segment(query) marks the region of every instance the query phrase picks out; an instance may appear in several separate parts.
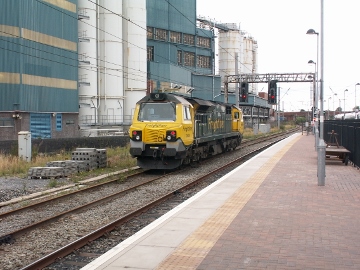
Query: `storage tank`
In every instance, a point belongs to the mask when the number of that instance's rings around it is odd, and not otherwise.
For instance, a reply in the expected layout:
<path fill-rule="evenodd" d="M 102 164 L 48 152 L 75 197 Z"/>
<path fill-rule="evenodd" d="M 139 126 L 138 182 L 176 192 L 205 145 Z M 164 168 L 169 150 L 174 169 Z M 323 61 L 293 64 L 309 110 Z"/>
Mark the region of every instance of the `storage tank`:
<path fill-rule="evenodd" d="M 116 0 L 97 0 L 93 3 L 86 0 L 79 0 L 79 76 L 80 108 L 79 115 L 81 128 L 85 129 L 89 125 L 96 127 L 103 126 L 119 126 L 131 124 L 132 116 L 135 105 L 146 93 L 147 78 L 146 35 L 146 0 Z"/>
<path fill-rule="evenodd" d="M 136 102 L 146 95 L 147 81 L 147 49 L 146 26 L 146 0 L 124 0 L 123 3 L 124 13 L 125 17 L 131 19 L 130 23 L 128 20 L 124 21 L 123 35 L 125 40 L 127 40 L 127 45 L 124 49 L 124 59 L 126 64 L 124 66 L 126 78 L 125 85 L 125 107 L 124 114 L 132 116 L 135 108 Z"/>
<path fill-rule="evenodd" d="M 251 74 L 257 73 L 257 43 L 252 37 L 243 35 L 243 73 L 253 73 Z M 258 84 L 253 83 L 249 85 L 249 92 L 256 94 L 258 93 Z"/>
<path fill-rule="evenodd" d="M 227 75 L 236 75 L 235 64 L 235 58 L 236 52 L 238 55 L 238 74 L 253 74 L 257 73 L 257 58 L 258 50 L 257 41 L 251 37 L 246 35 L 246 32 L 241 31 L 239 26 L 234 23 L 226 23 L 220 25 L 225 27 L 219 29 L 218 49 L 219 53 L 219 72 L 223 79 Z M 258 93 L 258 84 L 253 83 L 249 85 L 249 92 L 256 94 Z M 235 84 L 228 84 L 229 92 L 235 91 Z"/>
<path fill-rule="evenodd" d="M 238 55 L 238 64 L 237 62 L 238 69 L 238 73 L 243 72 L 242 59 L 243 59 L 242 38 L 240 27 L 233 23 L 222 24 L 230 29 L 228 30 L 219 29 L 218 49 L 219 55 L 219 73 L 223 80 L 226 75 L 233 75 L 237 74 L 235 69 L 236 65 L 235 62 L 235 58 L 236 52 Z M 229 84 L 228 87 L 229 92 L 235 92 L 235 84 Z"/>
<path fill-rule="evenodd" d="M 98 123 L 101 125 L 113 125 L 122 123 L 122 118 L 123 116 L 121 102 L 124 97 L 124 72 L 123 53 L 122 55 L 124 41 L 122 28 L 123 24 L 123 8 L 122 1 L 102 0 L 99 10 L 99 22 L 98 26 L 100 30 L 98 35 L 99 49 L 98 47 L 100 60 L 99 63 L 99 96 Z"/>
<path fill-rule="evenodd" d="M 97 83 L 98 81 L 98 75 L 97 68 L 98 64 L 97 57 L 97 27 L 93 27 L 97 25 L 97 4 L 85 0 L 79 0 L 78 5 L 78 14 L 79 18 L 78 23 L 78 34 L 79 38 L 78 49 L 78 53 L 79 67 L 78 71 L 79 77 L 79 125 L 90 124 L 96 123 L 96 119 L 98 103 L 98 93 L 97 95 L 98 87 Z"/>

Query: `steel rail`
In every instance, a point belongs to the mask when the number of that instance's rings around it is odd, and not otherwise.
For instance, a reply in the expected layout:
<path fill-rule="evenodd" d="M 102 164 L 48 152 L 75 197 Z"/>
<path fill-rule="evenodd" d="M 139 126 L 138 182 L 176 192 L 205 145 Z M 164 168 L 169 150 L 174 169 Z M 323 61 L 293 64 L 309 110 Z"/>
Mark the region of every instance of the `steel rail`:
<path fill-rule="evenodd" d="M 64 257 L 67 255 L 91 242 L 113 230 L 115 228 L 138 216 L 143 213 L 157 205 L 158 205 L 170 198 L 175 194 L 184 190 L 188 189 L 193 186 L 206 179 L 211 175 L 215 173 L 225 169 L 239 162 L 247 157 L 251 156 L 269 147 L 274 144 L 283 139 L 283 138 L 277 138 L 279 139 L 269 143 L 238 158 L 222 167 L 216 169 L 202 176 L 190 183 L 186 184 L 180 188 L 178 188 L 134 211 L 102 227 L 55 251 L 21 269 L 26 270 L 40 269 L 45 267 L 55 262 L 60 258 Z M 291 133 L 286 134 L 282 134 L 283 137 Z"/>

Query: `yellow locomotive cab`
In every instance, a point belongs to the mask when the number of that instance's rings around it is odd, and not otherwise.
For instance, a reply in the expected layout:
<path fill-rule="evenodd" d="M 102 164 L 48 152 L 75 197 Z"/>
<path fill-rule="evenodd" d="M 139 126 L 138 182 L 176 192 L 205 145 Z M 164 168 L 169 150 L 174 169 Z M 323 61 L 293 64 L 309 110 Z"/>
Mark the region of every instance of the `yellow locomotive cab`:
<path fill-rule="evenodd" d="M 132 156 L 137 157 L 139 166 L 143 168 L 153 168 L 160 169 L 164 167 L 171 169 L 180 166 L 186 155 L 187 148 L 193 143 L 193 131 L 191 111 L 191 104 L 181 97 L 173 96 L 169 96 L 164 93 L 153 93 L 139 101 L 136 106 L 133 122 L 130 128 L 130 152 Z"/>
<path fill-rule="evenodd" d="M 231 112 L 232 114 L 232 130 L 236 132 L 236 131 L 241 133 L 242 135 L 244 131 L 244 126 L 243 115 L 242 110 L 234 105 L 233 104 Z"/>

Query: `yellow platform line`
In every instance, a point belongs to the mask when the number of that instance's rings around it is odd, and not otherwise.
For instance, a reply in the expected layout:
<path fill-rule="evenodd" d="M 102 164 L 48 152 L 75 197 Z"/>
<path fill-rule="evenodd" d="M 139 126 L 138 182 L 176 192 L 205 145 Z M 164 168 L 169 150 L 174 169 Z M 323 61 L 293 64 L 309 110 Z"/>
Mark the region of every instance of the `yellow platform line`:
<path fill-rule="evenodd" d="M 184 269 L 196 269 L 200 264 L 215 244 L 220 237 L 256 191 L 271 171 L 283 156 L 302 136 L 299 136 L 290 142 L 271 158 L 230 197 L 208 220 L 186 239 L 181 244 L 176 250 L 172 253 L 158 266 L 157 270 Z"/>

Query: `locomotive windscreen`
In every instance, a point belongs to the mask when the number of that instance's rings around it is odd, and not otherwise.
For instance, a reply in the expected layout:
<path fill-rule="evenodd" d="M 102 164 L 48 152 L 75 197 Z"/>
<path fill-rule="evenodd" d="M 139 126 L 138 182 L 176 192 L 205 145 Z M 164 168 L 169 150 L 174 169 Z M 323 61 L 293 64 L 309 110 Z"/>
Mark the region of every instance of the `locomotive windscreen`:
<path fill-rule="evenodd" d="M 175 104 L 171 102 L 163 103 L 156 103 L 150 102 L 152 103 L 143 103 L 140 105 L 140 109 L 138 119 L 140 121 L 175 121 L 176 119 L 175 108 Z"/>

